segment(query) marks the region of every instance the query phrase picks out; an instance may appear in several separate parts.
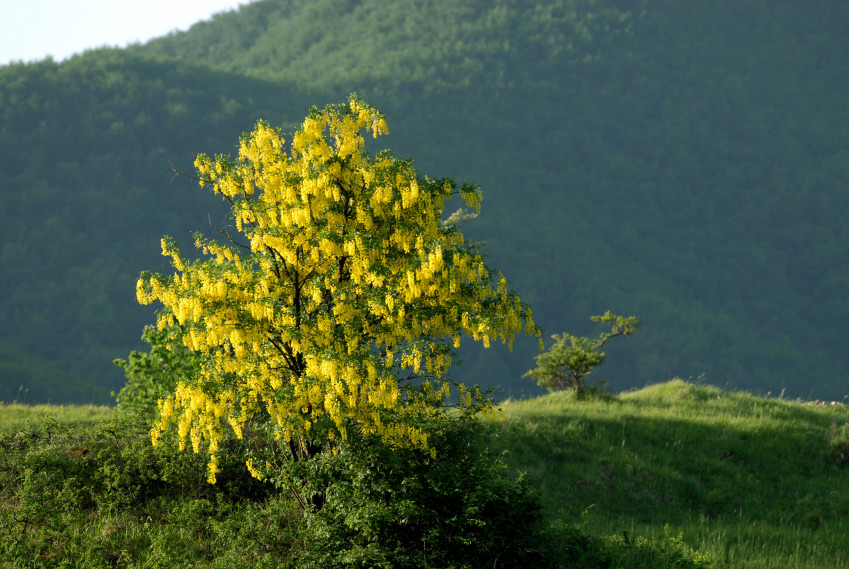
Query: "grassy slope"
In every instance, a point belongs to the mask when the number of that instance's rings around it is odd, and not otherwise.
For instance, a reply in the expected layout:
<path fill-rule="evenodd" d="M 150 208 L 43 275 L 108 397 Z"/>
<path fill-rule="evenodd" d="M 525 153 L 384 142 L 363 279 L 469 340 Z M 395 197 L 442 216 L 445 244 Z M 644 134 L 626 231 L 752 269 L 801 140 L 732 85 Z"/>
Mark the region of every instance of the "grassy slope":
<path fill-rule="evenodd" d="M 566 392 L 504 405 L 505 422 L 492 432 L 497 447 L 509 449 L 509 461 L 538 480 L 552 514 L 571 524 L 587 509 L 587 524 L 594 533 L 661 536 L 667 523 L 674 534 L 682 531 L 687 544 L 709 553 L 718 567 L 849 567 L 849 467 L 838 451 L 846 452 L 849 429 L 849 409 L 845 405 L 799 403 L 725 392 L 676 380 L 603 401 L 578 401 Z"/>
<path fill-rule="evenodd" d="M 606 400 L 579 401 L 566 392 L 504 404 L 504 422 L 495 422 L 490 433 L 494 447 L 508 449 L 508 458 L 517 468 L 527 471 L 539 485 L 551 515 L 571 525 L 584 517 L 588 530 L 598 535 L 621 534 L 662 537 L 667 523 L 672 534 L 682 533 L 686 543 L 712 555 L 716 567 L 753 568 L 849 567 L 849 474 L 849 409 L 846 405 L 803 403 L 761 398 L 742 393 L 731 393 L 676 380 Z M 68 422 L 92 422 L 111 414 L 109 407 L 4 405 L 0 407 L 0 430 L 7 431 L 27 420 L 40 421 L 47 415 Z"/>

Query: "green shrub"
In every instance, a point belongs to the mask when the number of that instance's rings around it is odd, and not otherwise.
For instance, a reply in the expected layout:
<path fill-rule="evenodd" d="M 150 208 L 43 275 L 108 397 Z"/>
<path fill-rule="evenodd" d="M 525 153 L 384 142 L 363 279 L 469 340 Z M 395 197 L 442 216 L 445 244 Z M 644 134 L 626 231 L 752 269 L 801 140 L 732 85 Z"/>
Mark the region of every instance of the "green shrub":
<path fill-rule="evenodd" d="M 313 469 L 300 475 L 305 482 L 303 492 L 310 496 L 321 495 L 321 507 L 305 512 L 310 534 L 295 566 L 320 568 L 389 567 L 500 567 L 545 566 L 549 562 L 540 503 L 533 488 L 524 477 L 513 475 L 499 457 L 489 455 L 472 433 L 473 421 L 456 419 L 443 422 L 431 431 L 429 441 L 436 450 L 436 456 L 414 449 L 390 449 L 373 437 L 352 437 L 339 453 L 293 465 Z"/>
<path fill-rule="evenodd" d="M 639 330 L 639 321 L 635 316 L 625 317 L 617 316 L 608 311 L 604 315 L 591 317 L 593 321 L 608 324 L 611 328 L 610 332 L 600 334 L 598 338 L 579 337 L 565 333 L 553 335 L 554 344 L 545 352 L 535 357 L 537 367 L 525 373 L 523 377 L 534 377 L 539 385 L 551 391 L 571 389 L 581 396 L 599 392 L 599 388 L 587 385 L 586 379 L 599 366 L 603 364 L 606 358 L 606 353 L 601 351 L 602 347 L 612 338 L 619 336 L 627 337 Z M 601 379 L 598 384 L 602 386 L 606 383 Z"/>
<path fill-rule="evenodd" d="M 127 360 L 119 359 L 114 360 L 115 365 L 123 368 L 127 379 L 126 385 L 115 395 L 119 408 L 126 410 L 132 409 L 148 415 L 154 414 L 157 408 L 157 401 L 171 394 L 179 382 L 190 378 L 199 372 L 202 356 L 190 350 L 181 342 L 170 342 L 168 337 L 174 333 L 170 328 L 160 330 L 155 326 L 150 325 L 145 327 L 141 339 L 152 346 L 148 353 L 132 351 Z"/>
<path fill-rule="evenodd" d="M 263 502 L 246 502 L 232 508 L 228 516 L 210 522 L 217 546 L 213 556 L 212 568 L 229 569 L 235 567 L 249 567 L 257 569 L 268 569 L 282 567 L 297 567 L 293 560 L 304 550 L 306 529 L 304 522 L 304 516 L 297 504 L 289 495 L 271 495 Z"/>
<path fill-rule="evenodd" d="M 273 488 L 252 478 L 237 459 L 241 452 L 228 452 L 222 463 L 221 483 L 214 486 L 206 482 L 206 457 L 190 452 L 180 452 L 172 438 L 167 438 L 157 447 L 152 447 L 147 424 L 135 413 L 119 413 L 113 418 L 77 433 L 53 421 L 46 421 L 36 430 L 4 435 L 0 441 L 0 532 L 9 539 L 0 540 L 0 566 L 13 566 L 22 560 L 32 560 L 35 565 L 61 565 L 63 561 L 86 559 L 85 567 L 112 566 L 119 558 L 150 560 L 163 557 L 166 545 L 191 534 L 199 537 L 191 542 L 206 544 L 192 554 L 195 558 L 208 556 L 211 519 L 228 515 L 234 504 L 265 499 Z M 227 440 L 227 445 L 238 445 L 239 441 Z"/>

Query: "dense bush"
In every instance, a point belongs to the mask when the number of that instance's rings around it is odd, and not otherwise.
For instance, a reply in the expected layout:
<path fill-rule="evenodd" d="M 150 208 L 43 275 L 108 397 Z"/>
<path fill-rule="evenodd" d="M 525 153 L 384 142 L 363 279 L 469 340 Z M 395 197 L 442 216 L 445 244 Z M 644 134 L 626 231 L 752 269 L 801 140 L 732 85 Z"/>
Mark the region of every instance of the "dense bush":
<path fill-rule="evenodd" d="M 325 455 L 305 466 L 313 471 L 303 479 L 325 486 L 310 488 L 323 494 L 323 507 L 307 514 L 311 540 L 299 566 L 320 568 L 343 567 L 491 567 L 546 566 L 550 562 L 541 507 L 534 489 L 525 477 L 511 472 L 499 457 L 488 454 L 472 431 L 476 424 L 468 420 L 448 420 L 434 426 L 429 439 L 437 451 L 436 457 L 416 449 L 390 449 L 374 437 L 353 437 L 339 453 Z"/>
<path fill-rule="evenodd" d="M 32 431 L 23 431 L 5 436 L 0 443 L 0 519 L 3 534 L 12 537 L 0 544 L 0 560 L 7 563 L 28 559 L 37 565 L 76 559 L 89 559 L 83 566 L 95 566 L 121 558 L 145 560 L 163 534 L 178 532 L 184 537 L 194 531 L 206 541 L 210 520 L 227 516 L 235 507 L 268 497 L 270 488 L 254 479 L 232 460 L 223 461 L 221 483 L 213 487 L 206 482 L 205 461 L 201 456 L 179 451 L 173 440 L 154 448 L 144 421 L 135 413 L 120 413 L 112 419 L 78 433 L 51 421 Z"/>

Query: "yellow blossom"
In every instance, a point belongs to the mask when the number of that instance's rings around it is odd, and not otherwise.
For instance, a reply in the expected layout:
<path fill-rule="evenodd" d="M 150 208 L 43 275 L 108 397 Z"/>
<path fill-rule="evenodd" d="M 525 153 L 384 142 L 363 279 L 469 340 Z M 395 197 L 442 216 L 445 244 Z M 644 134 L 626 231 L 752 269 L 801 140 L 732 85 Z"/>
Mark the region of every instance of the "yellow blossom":
<path fill-rule="evenodd" d="M 173 394 L 159 403 L 160 415 L 150 434 L 155 443 L 170 424 L 176 424 L 180 447 L 209 453 L 209 481 L 216 480 L 218 448 L 226 425 L 240 438 L 254 415 L 267 413 L 276 436 L 307 453 L 304 436 L 326 440 L 331 450 L 347 439 L 349 427 L 380 436 L 388 445 L 429 449 L 427 436 L 417 424 L 440 412 L 449 394 L 448 383 L 440 379 L 451 363 L 448 346 L 458 347 L 463 333 L 488 345 L 493 339 L 510 343 L 517 332 L 538 333 L 529 312 L 499 273 L 488 268 L 479 254 L 466 247 L 457 227 L 440 225 L 444 202 L 457 192 L 476 210 L 480 205 L 480 190 L 475 186 L 458 187 L 452 180 L 420 177 L 410 161 L 397 160 L 387 152 L 371 157 L 365 152 L 364 132 L 376 137 L 387 132 L 385 118 L 375 109 L 353 96 L 347 103 L 312 112 L 287 144 L 280 132 L 263 121 L 239 142 L 237 159 L 199 155 L 195 163 L 200 179 L 232 204 L 236 226 L 248 248 L 196 239 L 203 258 L 188 262 L 171 239 L 162 239 L 162 253 L 170 258 L 175 274 L 142 276 L 135 291 L 140 304 L 162 303 L 157 323 L 164 328 L 176 319 L 186 327 L 186 334 L 174 338 L 206 356 L 199 375 L 180 383 Z M 411 373 L 434 379 L 432 387 L 420 391 L 403 379 Z M 477 399 L 462 391 L 461 403 L 470 408 Z M 245 467 L 258 479 L 262 470 L 249 460 Z"/>

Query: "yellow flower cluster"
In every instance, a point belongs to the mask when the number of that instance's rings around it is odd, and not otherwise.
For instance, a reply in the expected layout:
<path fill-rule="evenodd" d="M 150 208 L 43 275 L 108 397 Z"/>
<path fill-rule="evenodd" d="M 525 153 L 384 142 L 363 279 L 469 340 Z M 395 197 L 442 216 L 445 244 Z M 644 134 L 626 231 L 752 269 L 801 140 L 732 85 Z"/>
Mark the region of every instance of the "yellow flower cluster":
<path fill-rule="evenodd" d="M 539 335 L 528 308 L 464 241 L 457 228 L 440 224 L 444 202 L 459 192 L 470 207 L 480 208 L 480 189 L 419 176 L 410 161 L 401 161 L 384 152 L 373 158 L 364 150 L 363 130 L 376 136 L 388 132 L 383 115 L 353 96 L 348 103 L 312 112 L 292 138 L 288 151 L 282 134 L 262 121 L 241 141 L 237 161 L 200 155 L 195 162 L 201 179 L 232 204 L 235 223 L 250 245 L 250 254 L 198 238 L 196 244 L 206 256 L 193 264 L 186 261 L 174 243 L 163 239 L 163 253 L 171 258 L 176 274 L 145 276 L 138 282 L 137 295 L 140 303 L 161 302 L 160 326 L 177 321 L 189 330 L 181 339 L 189 348 L 207 355 L 200 376 L 190 385 L 182 382 L 173 395 L 160 403 L 160 418 L 153 431 L 155 439 L 170 423 L 176 423 L 181 441 L 191 441 L 196 452 L 204 441 L 211 457 L 210 480 L 215 480 L 216 454 L 225 421 L 238 434 L 252 414 L 266 410 L 282 438 L 302 437 L 330 442 L 345 439 L 351 426 L 380 436 L 391 445 L 427 448 L 427 438 L 416 424 L 449 396 L 448 384 L 439 382 L 452 360 L 445 338 L 458 347 L 463 333 L 487 345 L 495 339 L 510 343 L 522 331 Z M 435 378 L 435 388 L 415 396 L 400 374 Z M 250 462 L 247 466 L 256 477 L 261 473 Z M 472 405 L 466 392 L 462 403 Z"/>

